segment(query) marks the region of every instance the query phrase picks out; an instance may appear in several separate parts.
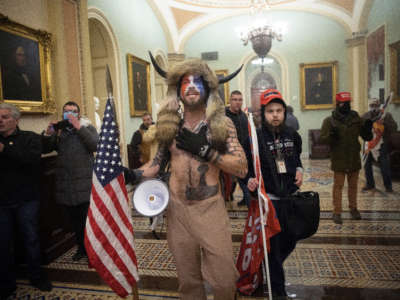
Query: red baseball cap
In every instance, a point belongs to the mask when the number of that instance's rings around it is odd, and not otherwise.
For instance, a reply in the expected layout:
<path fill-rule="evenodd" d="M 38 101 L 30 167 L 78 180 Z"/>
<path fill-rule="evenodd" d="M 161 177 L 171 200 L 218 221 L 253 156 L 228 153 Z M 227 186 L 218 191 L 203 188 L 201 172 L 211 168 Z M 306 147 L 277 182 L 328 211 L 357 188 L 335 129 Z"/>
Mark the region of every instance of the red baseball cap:
<path fill-rule="evenodd" d="M 286 109 L 286 105 L 281 94 L 278 90 L 274 89 L 267 89 L 260 94 L 260 106 L 269 104 L 273 99 L 278 100 L 277 102 L 281 103 Z"/>
<path fill-rule="evenodd" d="M 336 101 L 339 102 L 347 102 L 351 101 L 351 93 L 349 92 L 341 92 L 336 94 Z"/>

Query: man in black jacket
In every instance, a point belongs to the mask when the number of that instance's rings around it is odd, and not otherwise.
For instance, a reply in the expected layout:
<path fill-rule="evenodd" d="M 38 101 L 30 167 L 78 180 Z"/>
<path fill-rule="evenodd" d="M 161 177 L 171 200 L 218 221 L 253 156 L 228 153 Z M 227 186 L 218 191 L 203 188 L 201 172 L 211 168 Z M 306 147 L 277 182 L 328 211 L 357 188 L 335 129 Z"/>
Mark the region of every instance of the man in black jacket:
<path fill-rule="evenodd" d="M 5 299 L 14 293 L 16 289 L 16 275 L 13 254 L 13 246 L 17 235 L 15 224 L 17 224 L 24 244 L 30 279 L 32 285 L 43 291 L 50 291 L 52 286 L 40 268 L 41 257 L 38 230 L 38 217 L 40 201 L 39 193 L 40 163 L 42 149 L 41 136 L 29 131 L 23 131 L 18 128 L 18 123 L 20 116 L 20 112 L 14 105 L 3 103 L 0 106 L 0 164 L 1 168 L 0 177 L 0 280 L 0 299 Z"/>
<path fill-rule="evenodd" d="M 96 152 L 99 137 L 95 128 L 88 119 L 81 117 L 80 112 L 80 107 L 76 102 L 68 101 L 63 105 L 63 120 L 58 122 L 54 121 L 50 122 L 46 131 L 47 139 L 45 153 L 52 151 L 57 151 L 57 159 L 55 175 L 56 181 L 56 202 L 65 208 L 72 224 L 77 242 L 78 248 L 72 259 L 78 261 L 87 256 L 84 244 L 84 232 L 90 199 L 92 184 L 92 178 L 94 162 L 94 152 Z"/>
<path fill-rule="evenodd" d="M 236 90 L 231 93 L 230 98 L 230 106 L 226 108 L 226 116 L 230 118 L 235 126 L 239 142 L 243 148 L 245 143 L 249 136 L 248 129 L 248 120 L 246 115 L 241 109 L 243 101 L 243 97 L 241 91 Z M 243 199 L 238 203 L 238 207 L 239 206 L 247 205 L 248 208 L 250 204 L 250 197 L 246 182 L 243 179 L 237 178 L 239 185 L 243 192 Z M 235 183 L 232 188 L 232 194 L 235 189 Z"/>
<path fill-rule="evenodd" d="M 380 100 L 375 98 L 369 100 L 369 104 L 370 110 L 363 115 L 362 118 L 373 120 L 373 138 L 370 143 L 371 148 L 367 147 L 364 152 L 366 157 L 364 163 L 364 168 L 366 181 L 366 185 L 362 189 L 363 192 L 375 189 L 375 182 L 373 172 L 372 162 L 377 161 L 379 165 L 386 192 L 391 193 L 393 192 L 390 164 L 390 159 L 389 155 L 390 151 L 389 146 L 389 140 L 392 133 L 396 132 L 397 128 L 397 124 L 390 112 L 384 113 L 380 108 Z"/>
<path fill-rule="evenodd" d="M 149 112 L 145 112 L 142 117 L 142 121 L 143 121 L 138 130 L 134 132 L 133 136 L 132 136 L 130 145 L 131 145 L 133 164 L 132 168 L 138 168 L 147 162 L 150 158 L 150 145 L 145 145 L 142 143 L 143 135 L 153 123 L 152 117 Z"/>
<path fill-rule="evenodd" d="M 302 141 L 300 135 L 292 128 L 285 126 L 286 110 L 286 105 L 279 91 L 272 89 L 266 89 L 260 96 L 262 126 L 257 131 L 261 169 L 265 188 L 268 195 L 271 200 L 276 212 L 281 228 L 281 232 L 273 236 L 270 240 L 271 251 L 268 256 L 272 293 L 273 293 L 273 299 L 286 299 L 287 295 L 285 289 L 285 278 L 283 264 L 285 260 L 295 248 L 296 244 L 296 240 L 287 231 L 288 224 L 287 217 L 287 201 L 280 199 L 294 193 L 298 190 L 302 183 L 303 179 L 303 170 L 300 156 L 302 149 Z M 247 142 L 245 149 L 248 162 L 248 187 L 251 192 L 255 191 L 258 187 L 258 183 L 255 177 L 252 158 L 249 144 Z"/>

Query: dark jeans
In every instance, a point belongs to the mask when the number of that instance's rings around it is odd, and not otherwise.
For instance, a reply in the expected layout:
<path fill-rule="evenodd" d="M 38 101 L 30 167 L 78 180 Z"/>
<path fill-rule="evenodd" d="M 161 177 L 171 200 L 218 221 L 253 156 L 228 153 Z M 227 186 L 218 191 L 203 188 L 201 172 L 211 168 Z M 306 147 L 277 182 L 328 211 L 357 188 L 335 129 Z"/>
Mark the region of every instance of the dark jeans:
<path fill-rule="evenodd" d="M 284 262 L 294 249 L 295 249 L 296 243 L 295 239 L 287 233 L 287 218 L 286 207 L 282 201 L 278 200 L 273 200 L 272 202 L 276 211 L 281 227 L 282 231 L 270 239 L 271 252 L 268 255 L 268 260 L 270 272 L 271 287 L 274 295 L 278 296 L 282 296 L 286 295 L 285 286 L 285 277 L 283 265 Z"/>
<path fill-rule="evenodd" d="M 386 148 L 384 144 L 382 144 L 381 148 L 379 151 L 378 163 L 380 168 L 385 188 L 391 190 L 392 188 L 391 172 L 390 167 L 390 163 L 389 156 L 386 150 Z M 366 161 L 364 166 L 366 181 L 366 186 L 370 188 L 374 188 L 375 187 L 375 183 L 373 173 L 373 169 L 372 164 L 374 160 L 372 155 L 373 154 L 369 153 Z"/>
<path fill-rule="evenodd" d="M 13 288 L 16 284 L 16 277 L 14 253 L 15 253 L 14 248 L 17 232 L 15 224 L 18 226 L 18 233 L 22 235 L 22 240 L 23 242 L 30 279 L 32 281 L 40 280 L 41 275 L 40 270 L 40 246 L 38 232 L 38 214 L 40 205 L 39 201 L 27 201 L 11 207 L 0 207 L 0 289 L 7 288 Z"/>
<path fill-rule="evenodd" d="M 89 202 L 74 206 L 65 206 L 71 222 L 72 224 L 76 239 L 78 247 L 78 251 L 82 253 L 86 254 L 86 252 L 84 244 L 84 234 L 89 204 Z"/>

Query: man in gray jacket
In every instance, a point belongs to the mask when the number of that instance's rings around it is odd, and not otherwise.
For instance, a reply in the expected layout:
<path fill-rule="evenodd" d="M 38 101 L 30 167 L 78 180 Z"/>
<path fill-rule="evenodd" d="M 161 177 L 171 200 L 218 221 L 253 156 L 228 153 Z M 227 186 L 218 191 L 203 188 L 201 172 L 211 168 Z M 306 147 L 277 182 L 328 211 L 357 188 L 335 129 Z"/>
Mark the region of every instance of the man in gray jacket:
<path fill-rule="evenodd" d="M 44 152 L 58 151 L 56 166 L 56 201 L 65 207 L 67 212 L 70 217 L 78 244 L 78 249 L 73 258 L 75 262 L 86 256 L 86 251 L 84 245 L 84 232 L 88 208 L 89 207 L 94 159 L 98 140 L 98 135 L 95 127 L 90 124 L 90 121 L 80 116 L 80 109 L 77 103 L 71 101 L 64 104 L 63 109 L 63 120 L 59 122 L 54 121 L 49 123 L 46 134 L 50 136 L 46 141 L 44 147 Z"/>

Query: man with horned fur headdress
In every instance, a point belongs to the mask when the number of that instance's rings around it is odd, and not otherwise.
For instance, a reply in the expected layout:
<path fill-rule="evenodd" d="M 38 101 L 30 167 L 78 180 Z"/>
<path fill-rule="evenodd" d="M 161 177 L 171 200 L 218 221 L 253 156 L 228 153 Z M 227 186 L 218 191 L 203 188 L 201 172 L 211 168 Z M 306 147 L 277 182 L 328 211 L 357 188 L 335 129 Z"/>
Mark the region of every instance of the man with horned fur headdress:
<path fill-rule="evenodd" d="M 224 105 L 218 94 L 218 79 L 202 60 L 190 60 L 178 64 L 167 73 L 163 72 L 151 58 L 156 70 L 167 79 L 168 87 L 166 102 L 158 114 L 156 137 L 160 146 L 153 161 L 148 163 L 139 169 L 125 171 L 127 182 L 137 182 L 146 178 L 154 177 L 165 164 L 169 163 L 169 178 L 170 200 L 167 213 L 168 231 L 168 244 L 176 262 L 181 299 L 207 299 L 203 281 L 207 281 L 212 287 L 215 300 L 234 300 L 238 275 L 235 265 L 232 248 L 231 229 L 221 190 L 220 175 L 221 170 L 242 178 L 247 175 L 247 162 L 243 150 L 238 141 L 235 128 L 231 120 L 225 117 Z M 179 101 L 183 103 L 183 112 L 179 111 L 180 105 Z"/>

